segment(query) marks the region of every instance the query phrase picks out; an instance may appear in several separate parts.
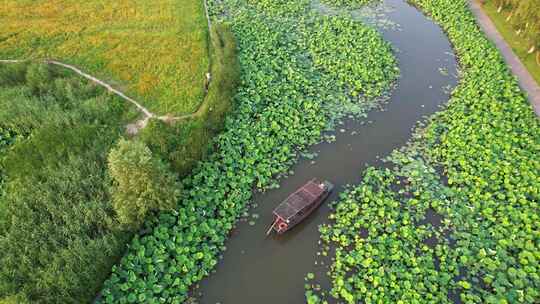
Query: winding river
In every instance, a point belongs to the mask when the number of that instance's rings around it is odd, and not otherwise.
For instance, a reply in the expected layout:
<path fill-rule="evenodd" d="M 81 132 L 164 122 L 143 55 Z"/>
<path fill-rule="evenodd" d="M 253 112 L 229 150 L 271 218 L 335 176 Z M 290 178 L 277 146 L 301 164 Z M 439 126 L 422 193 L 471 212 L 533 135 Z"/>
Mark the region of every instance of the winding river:
<path fill-rule="evenodd" d="M 320 279 L 327 266 L 316 265 L 319 235 L 318 226 L 327 220 L 330 210 L 325 203 L 305 221 L 284 236 L 265 237 L 272 211 L 283 199 L 311 178 L 327 179 L 335 184 L 336 189 L 326 203 L 334 201 L 346 185 L 359 183 L 362 171 L 368 165 L 381 165 L 380 158 L 387 156 L 391 151 L 404 145 L 410 137 L 416 122 L 437 111 L 450 97 L 447 88 L 456 86 L 457 65 L 450 43 L 441 29 L 415 8 L 400 0 L 385 0 L 383 4 L 393 9 L 385 14 L 387 19 L 400 25 L 398 29 L 380 29 L 386 39 L 399 50 L 397 54 L 400 64 L 401 76 L 389 102 L 382 110 L 372 110 L 365 121 L 348 121 L 338 128 L 335 142 L 318 144 L 310 148 L 319 155 L 313 160 L 302 159 L 292 168 L 296 174 L 280 181 L 280 188 L 255 195 L 253 201 L 256 205 L 250 212 L 261 217 L 254 222 L 240 221 L 227 242 L 227 248 L 214 273 L 202 281 L 196 294 L 200 294 L 198 302 L 208 304 L 253 304 L 280 303 L 285 304 L 304 303 L 304 278 L 307 272 L 317 272 Z"/>

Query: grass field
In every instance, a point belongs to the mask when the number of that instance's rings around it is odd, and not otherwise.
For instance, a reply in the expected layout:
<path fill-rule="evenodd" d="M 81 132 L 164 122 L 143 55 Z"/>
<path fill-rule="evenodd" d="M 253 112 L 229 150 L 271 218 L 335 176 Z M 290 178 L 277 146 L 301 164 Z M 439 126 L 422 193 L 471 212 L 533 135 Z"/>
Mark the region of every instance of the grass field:
<path fill-rule="evenodd" d="M 2 0 L 1 4 L 0 17 L 0 59 L 35 59 L 52 58 L 76 65 L 88 72 L 111 82 L 131 95 L 139 99 L 151 111 L 158 114 L 183 114 L 195 111 L 204 98 L 205 75 L 209 67 L 208 36 L 207 24 L 202 1 L 191 0 L 187 1 L 163 0 L 152 1 L 138 0 L 120 0 L 111 2 L 102 0 L 79 1 L 73 0 Z"/>
<path fill-rule="evenodd" d="M 517 35 L 510 23 L 505 21 L 505 20 L 509 13 L 503 10 L 501 13 L 497 13 L 497 8 L 494 2 L 491 1 L 483 5 L 483 9 L 493 22 L 498 30 L 513 50 L 515 54 L 519 57 L 521 61 L 538 84 L 540 84 L 540 66 L 536 63 L 535 54 L 529 54 L 527 53 L 530 46 L 523 37 Z"/>

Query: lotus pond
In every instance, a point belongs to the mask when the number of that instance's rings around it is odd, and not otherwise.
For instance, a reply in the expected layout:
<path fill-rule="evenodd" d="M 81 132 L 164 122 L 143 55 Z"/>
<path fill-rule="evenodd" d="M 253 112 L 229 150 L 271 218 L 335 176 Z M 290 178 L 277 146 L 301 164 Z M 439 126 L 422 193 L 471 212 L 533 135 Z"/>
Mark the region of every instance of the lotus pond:
<path fill-rule="evenodd" d="M 127 253 L 106 282 L 99 303 L 181 303 L 186 300 L 189 290 L 212 270 L 218 262 L 219 255 L 225 248 L 225 240 L 252 198 L 254 188 L 261 190 L 277 187 L 276 177 L 288 174 L 290 167 L 306 147 L 322 140 L 324 130 L 331 130 L 333 125 L 346 115 L 360 116 L 378 103 L 375 99 L 391 86 L 399 74 L 397 63 L 390 46 L 375 29 L 353 23 L 344 16 L 323 16 L 312 12 L 309 1 L 272 1 L 233 0 L 229 1 L 209 1 L 210 9 L 215 18 L 224 19 L 230 23 L 238 41 L 242 80 L 236 99 L 237 107 L 226 123 L 225 131 L 213 143 L 214 153 L 197 167 L 192 175 L 184 181 L 184 196 L 176 212 L 164 213 L 146 223 L 145 232 L 134 238 Z M 319 29 L 318 35 L 327 42 L 327 51 L 310 40 Z M 355 60 L 350 62 L 339 55 L 346 50 Z"/>
<path fill-rule="evenodd" d="M 335 130 L 335 142 L 329 143 L 324 142 L 311 147 L 302 159 L 292 167 L 293 175 L 279 181 L 279 188 L 255 194 L 252 200 L 253 207 L 239 223 L 226 244 L 227 249 L 216 267 L 216 271 L 201 282 L 200 287 L 193 292 L 198 303 L 302 303 L 306 301 L 304 287 L 306 273 L 311 272 L 319 279 L 325 274 L 328 263 L 321 265 L 320 257 L 323 253 L 318 247 L 319 234 L 317 226 L 326 221 L 331 210 L 327 204 L 322 206 L 304 222 L 288 233 L 279 237 L 263 238 L 271 219 L 271 212 L 280 201 L 312 177 L 330 180 L 337 185 L 336 190 L 327 202 L 335 200 L 348 184 L 359 184 L 364 164 L 380 165 L 380 157 L 390 154 L 392 150 L 405 144 L 411 136 L 411 129 L 418 120 L 439 110 L 439 106 L 447 101 L 449 96 L 445 87 L 456 85 L 457 65 L 450 44 L 441 29 L 414 8 L 401 1 L 386 1 L 386 2 L 369 10 L 353 11 L 354 16 L 370 16 L 377 12 L 389 12 L 374 24 L 381 24 L 379 29 L 385 39 L 395 47 L 401 75 L 389 101 L 382 109 L 375 109 L 368 113 L 367 118 L 359 120 L 347 119 Z M 322 12 L 334 14 L 341 10 L 311 2 L 312 6 Z M 430 39 L 430 47 L 420 47 L 423 39 Z M 388 23 L 401 25 L 388 27 Z"/>
<path fill-rule="evenodd" d="M 433 116 L 427 124 L 417 128 L 414 138 L 405 148 L 395 151 L 386 160 L 386 169 L 371 167 L 364 172 L 361 183 L 342 195 L 330 223 L 320 228 L 324 253 L 332 257 L 328 277 L 317 278 L 313 273 L 307 273 L 306 296 L 308 303 L 342 302 L 347 303 L 490 303 L 538 303 L 540 299 L 540 164 L 540 123 L 499 53 L 478 28 L 465 0 L 439 1 L 415 0 L 410 1 L 444 27 L 460 59 L 462 71 L 461 83 L 453 93 L 447 109 Z M 331 280 L 330 286 L 319 287 L 318 280 Z"/>
<path fill-rule="evenodd" d="M 532 156 L 539 154 L 538 122 L 496 50 L 485 40 L 465 6 L 465 0 L 413 1 L 443 26 L 460 57 L 463 70 L 461 84 L 453 93 L 449 107 L 418 128 L 410 145 L 396 151 L 410 139 L 415 122 L 435 113 L 448 99 L 449 88 L 456 84 L 456 62 L 445 33 L 416 9 L 399 0 L 382 1 L 395 9 L 385 16 L 400 25 L 400 31 L 371 28 L 345 10 L 315 9 L 309 0 L 218 0 L 209 2 L 212 17 L 230 23 L 238 41 L 242 80 L 236 99 L 237 107 L 226 123 L 226 131 L 214 141 L 214 151 L 183 184 L 185 194 L 178 210 L 148 221 L 143 233 L 135 237 L 120 264 L 115 266 L 98 303 L 182 303 L 189 300 L 205 303 L 243 303 L 400 302 L 533 302 L 538 300 L 538 176 L 539 164 Z M 338 187 L 331 200 L 346 188 L 334 210 L 324 206 L 284 238 L 263 239 L 271 211 L 282 198 L 312 177 L 331 179 Z M 366 1 L 321 1 L 321 5 L 343 7 L 362 4 Z M 383 110 L 375 108 L 397 80 L 397 87 Z M 322 248 L 318 248 L 318 225 L 327 222 L 320 228 Z M 385 163 L 379 160 L 394 151 Z"/>

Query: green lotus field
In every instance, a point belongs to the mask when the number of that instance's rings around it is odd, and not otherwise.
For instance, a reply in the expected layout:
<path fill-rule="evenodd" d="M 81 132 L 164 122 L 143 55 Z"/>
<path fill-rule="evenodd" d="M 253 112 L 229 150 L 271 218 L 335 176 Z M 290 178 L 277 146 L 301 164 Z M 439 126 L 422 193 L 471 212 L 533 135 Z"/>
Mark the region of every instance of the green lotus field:
<path fill-rule="evenodd" d="M 259 303 L 290 303 L 540 303 L 540 121 L 498 50 L 480 30 L 466 0 L 408 0 L 408 5 L 400 0 L 172 0 L 148 2 L 134 1 L 76 3 L 72 1 L 8 1 L 0 15 L 0 56 L 0 116 L 0 304 L 52 303 L 149 304 L 214 303 L 252 303 L 252 295 L 267 290 L 276 298 L 260 296 Z M 314 177 L 336 181 L 328 200 L 290 232 L 265 237 L 272 210 L 290 190 Z M 136 98 L 157 115 L 142 115 L 140 110 L 112 91 L 62 67 L 45 63 L 42 58 L 55 58 L 70 62 L 113 83 L 115 87 Z M 287 264 L 291 273 L 278 273 L 277 263 Z M 439 65 L 459 67 L 455 75 Z M 448 87 L 432 87 L 433 83 L 449 83 Z M 1 60 L 29 58 L 21 63 Z M 233 271 L 239 280 L 226 280 Z M 517 3 L 502 3 L 507 10 Z"/>

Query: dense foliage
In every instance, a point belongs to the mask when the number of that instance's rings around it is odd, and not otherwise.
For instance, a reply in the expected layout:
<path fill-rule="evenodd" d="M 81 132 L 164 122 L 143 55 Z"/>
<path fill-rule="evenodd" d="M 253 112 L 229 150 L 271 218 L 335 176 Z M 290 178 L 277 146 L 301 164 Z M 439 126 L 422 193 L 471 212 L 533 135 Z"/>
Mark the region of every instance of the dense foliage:
<path fill-rule="evenodd" d="M 162 0 L 149 2 L 142 0 L 119 0 L 112 3 L 104 0 L 79 1 L 75 0 L 57 1 L 4 0 L 0 13 L 0 23 L 2 27 L 0 31 L 0 59 L 36 59 L 53 58 L 79 66 L 85 71 L 111 81 L 121 87 L 125 87 L 130 95 L 135 95 L 151 111 L 158 114 L 180 114 L 193 112 L 198 108 L 204 97 L 206 73 L 209 69 L 209 52 L 207 22 L 202 1 L 196 0 L 185 0 L 181 2 Z"/>
<path fill-rule="evenodd" d="M 179 197 L 177 178 L 163 161 L 153 156 L 151 151 L 142 141 L 130 141 L 123 139 L 110 151 L 108 158 L 109 173 L 114 181 L 112 196 L 113 206 L 120 222 L 128 227 L 138 229 L 151 211 L 166 210 L 173 210 Z"/>
<path fill-rule="evenodd" d="M 15 140 L 15 135 L 11 130 L 7 128 L 2 128 L 0 125 L 0 164 L 3 157 L 3 156 L 6 152 L 6 150 Z M 1 196 L 3 180 L 3 174 L 0 166 L 0 196 Z"/>
<path fill-rule="evenodd" d="M 379 34 L 370 28 L 349 18 L 338 16 L 324 17 L 310 25 L 312 29 L 306 39 L 314 65 L 337 79 L 339 85 L 350 89 L 352 96 L 360 95 L 369 98 L 381 96 L 389 87 L 398 74 L 398 69 L 388 69 L 387 67 L 395 65 L 395 59 L 392 54 L 388 52 L 387 47 L 369 49 L 375 47 L 370 41 L 379 41 Z"/>
<path fill-rule="evenodd" d="M 0 290 L 0 299 L 22 302 L 26 299 L 33 303 L 81 303 L 93 298 L 119 255 L 127 238 L 124 232 L 116 229 L 117 223 L 110 203 L 106 161 L 107 151 L 124 129 L 125 120 L 135 118 L 126 108 L 126 104 L 76 77 L 63 73 L 44 65 L 0 65 L 0 129 L 2 133 L 2 143 L 11 142 L 10 148 L 1 150 L 0 164 L 1 172 L 5 178 L 4 193 L 0 195 Z M 14 142 L 6 136 L 6 129 L 8 134 L 16 134 L 18 138 Z"/>
<path fill-rule="evenodd" d="M 0 130 L 0 151 L 2 151 L 12 144 L 15 138 L 15 136 L 11 130 L 7 128 L 3 128 L 1 129 Z"/>
<path fill-rule="evenodd" d="M 22 296 L 18 295 L 12 295 L 14 296 L 9 296 L 0 300 L 0 304 L 29 304 L 28 300 Z"/>
<path fill-rule="evenodd" d="M 462 69 L 461 85 L 453 92 L 448 109 L 435 115 L 426 126 L 418 130 L 412 143 L 389 158 L 392 169 L 368 169 L 361 184 L 344 195 L 338 204 L 330 225 L 321 227 L 322 239 L 326 245 L 336 249 L 330 272 L 332 281 L 331 296 L 347 303 L 401 303 L 422 302 L 445 303 L 538 303 L 540 299 L 540 161 L 540 123 L 498 52 L 477 26 L 465 0 L 415 0 L 411 2 L 432 16 L 447 32 L 459 56 Z M 325 302 L 315 291 L 307 290 L 306 296 L 309 303 Z"/>
<path fill-rule="evenodd" d="M 106 283 L 102 295 L 101 303 L 183 303 L 190 287 L 209 273 L 217 262 L 218 255 L 223 248 L 226 237 L 251 197 L 253 186 L 263 189 L 271 185 L 275 177 L 286 172 L 302 148 L 318 141 L 331 120 L 353 107 L 346 93 L 352 88 L 341 86 L 336 77 L 346 73 L 337 67 L 328 73 L 324 67 L 315 65 L 311 54 L 318 56 L 323 63 L 332 56 L 341 56 L 335 53 L 323 54 L 314 47 L 312 54 L 307 40 L 317 29 L 309 24 L 325 22 L 320 16 L 310 10 L 309 1 L 267 0 L 228 0 L 210 2 L 212 13 L 229 21 L 238 41 L 240 63 L 242 71 L 241 84 L 236 97 L 237 107 L 231 117 L 227 118 L 224 132 L 213 142 L 215 150 L 205 161 L 201 162 L 184 184 L 183 197 L 176 212 L 161 213 L 159 219 L 146 222 L 147 234 L 134 237 L 129 250 Z M 396 77 L 396 61 L 391 59 L 390 48 L 375 31 L 358 24 L 356 36 L 368 45 L 359 50 L 369 57 L 384 53 L 383 61 L 388 65 L 367 66 L 364 60 L 355 69 L 368 73 L 373 68 L 373 75 L 386 75 L 386 84 Z M 348 42 L 355 59 L 354 44 L 348 35 L 342 38 L 327 32 L 328 39 L 340 45 L 333 50 L 341 50 Z M 368 79 L 358 78 L 355 87 L 364 88 L 373 83 Z M 355 106 L 357 111 L 364 111 L 372 105 L 366 101 Z"/>

